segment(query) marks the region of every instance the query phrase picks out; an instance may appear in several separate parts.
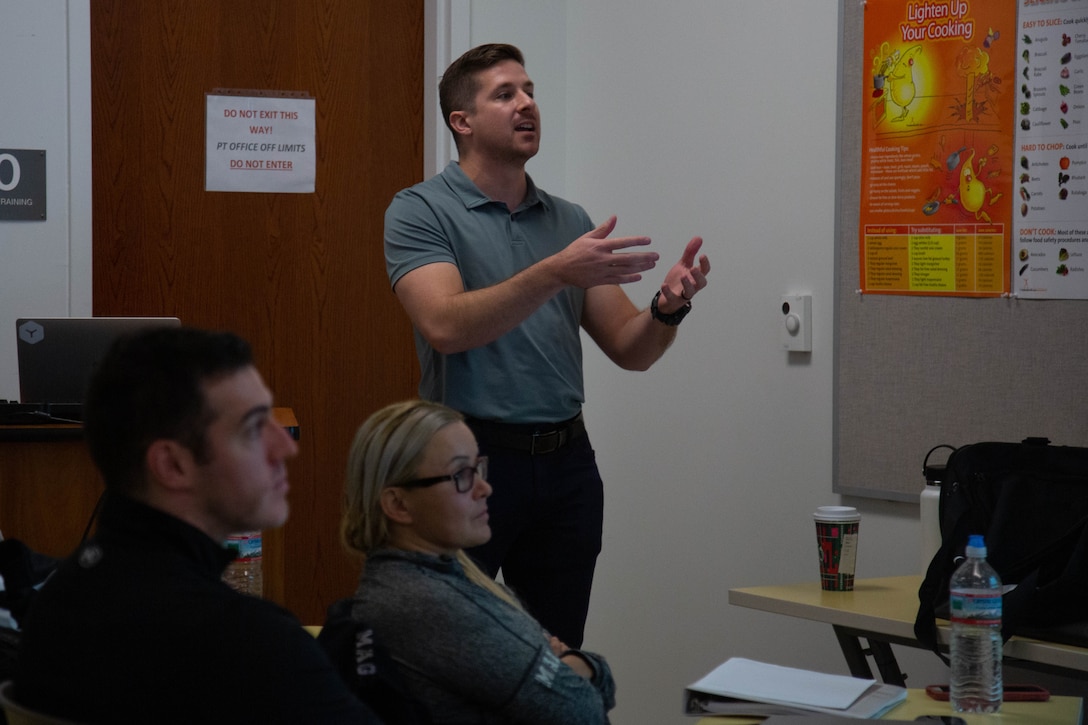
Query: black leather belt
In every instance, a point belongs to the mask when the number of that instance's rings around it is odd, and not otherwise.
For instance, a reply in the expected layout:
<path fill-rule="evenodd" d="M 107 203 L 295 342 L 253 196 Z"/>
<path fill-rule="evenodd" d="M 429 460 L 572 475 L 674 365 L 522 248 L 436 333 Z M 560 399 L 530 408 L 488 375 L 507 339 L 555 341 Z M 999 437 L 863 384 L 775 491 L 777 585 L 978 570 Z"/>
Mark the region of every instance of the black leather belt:
<path fill-rule="evenodd" d="M 537 426 L 530 424 L 507 424 L 466 417 L 466 422 L 473 431 L 478 441 L 484 445 L 512 449 L 535 455 L 551 453 L 560 449 L 575 439 L 585 434 L 585 426 L 582 414 L 580 412 L 575 418 L 556 424 L 545 424 Z"/>

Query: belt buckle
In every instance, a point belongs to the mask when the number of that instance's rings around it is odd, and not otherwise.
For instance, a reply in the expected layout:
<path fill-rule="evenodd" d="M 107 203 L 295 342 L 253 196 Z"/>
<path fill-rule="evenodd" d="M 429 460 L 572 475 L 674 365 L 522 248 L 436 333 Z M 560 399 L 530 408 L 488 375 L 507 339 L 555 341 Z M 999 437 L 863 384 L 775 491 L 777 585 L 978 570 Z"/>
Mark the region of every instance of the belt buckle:
<path fill-rule="evenodd" d="M 553 452 L 561 447 L 564 443 L 564 438 L 565 430 L 557 430 L 544 433 L 534 433 L 531 437 L 530 455 L 544 454 Z M 555 442 L 549 446 L 544 443 L 546 441 L 549 443 Z"/>

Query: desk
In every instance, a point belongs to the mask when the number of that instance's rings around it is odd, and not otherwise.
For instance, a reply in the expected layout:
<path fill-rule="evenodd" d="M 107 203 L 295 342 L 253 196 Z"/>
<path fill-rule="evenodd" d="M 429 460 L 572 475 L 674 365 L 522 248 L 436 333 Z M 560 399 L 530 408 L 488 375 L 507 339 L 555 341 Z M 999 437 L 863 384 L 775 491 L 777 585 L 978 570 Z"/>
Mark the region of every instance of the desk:
<path fill-rule="evenodd" d="M 927 697 L 922 689 L 910 689 L 907 700 L 886 713 L 882 720 L 892 720 L 911 721 L 921 715 L 956 715 L 963 718 L 970 725 L 984 725 L 999 722 L 1003 725 L 1078 725 L 1081 721 L 1083 704 L 1081 698 L 1056 696 L 1045 702 L 1013 702 L 1003 703 L 1000 713 L 996 715 L 968 714 L 953 713 L 949 704 L 935 701 Z M 760 718 L 721 716 L 707 716 L 696 721 L 696 725 L 755 725 L 762 722 Z"/>
<path fill-rule="evenodd" d="M 80 542 L 102 490 L 101 478 L 91 462 L 79 424 L 50 424 L 48 425 L 0 426 L 0 531 L 6 537 L 20 539 L 35 551 L 57 558 L 66 557 Z"/>
<path fill-rule="evenodd" d="M 917 592 L 923 579 L 918 575 L 856 580 L 853 592 L 834 592 L 822 590 L 818 581 L 782 586 L 767 586 L 731 589 L 728 598 L 730 604 L 829 624 L 833 627 L 852 675 L 865 678 L 873 678 L 866 656 L 871 654 L 884 682 L 901 685 L 905 684 L 890 645 L 896 644 L 920 648 L 924 647 L 915 639 L 913 628 L 918 606 Z M 1020 667 L 1063 674 L 1088 672 L 1088 649 L 1014 636 L 1005 644 L 1004 657 Z M 948 622 L 938 621 L 938 638 L 945 650 L 949 641 Z M 862 648 L 861 638 L 868 640 L 868 648 Z"/>

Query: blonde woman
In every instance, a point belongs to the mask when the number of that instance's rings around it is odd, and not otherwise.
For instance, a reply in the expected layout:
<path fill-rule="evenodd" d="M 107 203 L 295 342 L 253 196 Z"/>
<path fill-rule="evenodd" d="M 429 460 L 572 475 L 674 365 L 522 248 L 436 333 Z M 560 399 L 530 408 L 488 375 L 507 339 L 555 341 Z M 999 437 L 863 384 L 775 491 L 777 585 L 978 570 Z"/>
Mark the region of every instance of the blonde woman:
<path fill-rule="evenodd" d="M 349 613 L 353 620 L 365 623 L 388 652 L 408 693 L 423 706 L 433 723 L 552 723 L 565 725 L 608 722 L 606 712 L 614 706 L 614 685 L 607 662 L 596 654 L 570 649 L 546 632 L 522 607 L 512 594 L 480 570 L 462 550 L 489 540 L 487 459 L 479 456 L 476 440 L 460 413 L 439 404 L 417 400 L 390 405 L 371 416 L 359 429 L 350 452 L 342 533 L 346 546 L 364 556 L 363 573 Z"/>

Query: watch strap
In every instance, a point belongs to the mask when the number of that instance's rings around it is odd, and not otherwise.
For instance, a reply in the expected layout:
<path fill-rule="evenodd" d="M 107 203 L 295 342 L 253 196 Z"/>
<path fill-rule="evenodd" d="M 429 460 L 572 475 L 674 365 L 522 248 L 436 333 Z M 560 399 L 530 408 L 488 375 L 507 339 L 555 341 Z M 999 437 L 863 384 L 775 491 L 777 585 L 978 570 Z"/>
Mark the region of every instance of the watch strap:
<path fill-rule="evenodd" d="M 652 318 L 668 326 L 678 326 L 691 310 L 692 306 L 690 301 L 674 312 L 667 314 L 660 311 L 658 307 L 658 302 L 661 294 L 660 289 L 653 297 L 650 307 L 650 313 Z"/>

